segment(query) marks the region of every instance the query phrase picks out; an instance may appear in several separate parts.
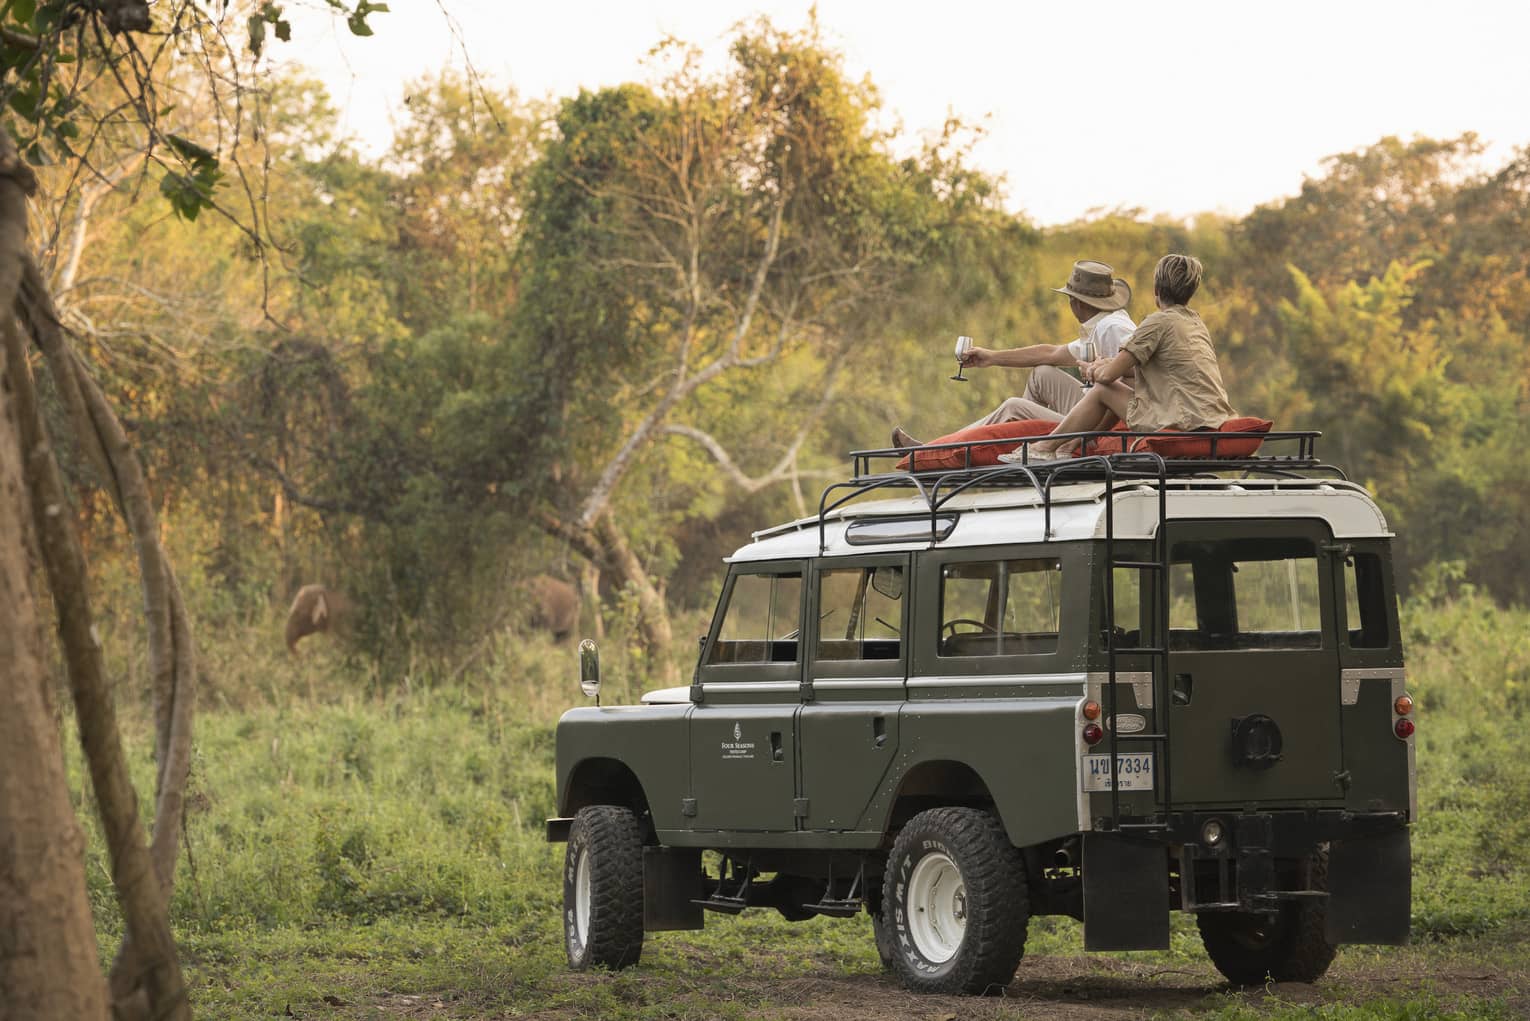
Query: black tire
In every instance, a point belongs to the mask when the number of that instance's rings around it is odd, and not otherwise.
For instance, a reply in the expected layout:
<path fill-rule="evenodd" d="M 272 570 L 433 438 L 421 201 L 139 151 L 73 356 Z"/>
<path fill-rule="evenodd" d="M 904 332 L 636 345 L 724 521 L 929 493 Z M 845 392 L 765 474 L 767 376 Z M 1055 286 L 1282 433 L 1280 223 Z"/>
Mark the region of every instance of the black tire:
<path fill-rule="evenodd" d="M 591 806 L 579 810 L 572 823 L 566 848 L 564 872 L 564 919 L 565 945 L 570 966 L 580 971 L 600 966 L 618 970 L 638 963 L 643 943 L 643 852 L 642 829 L 633 811 L 617 806 Z M 581 894 L 581 883 L 587 881 L 587 889 Z"/>
<path fill-rule="evenodd" d="M 1001 823 L 988 812 L 964 808 L 942 808 L 921 812 L 899 832 L 884 874 L 882 924 L 892 953 L 893 967 L 907 988 L 917 992 L 978 994 L 1004 989 L 1012 979 L 1023 953 L 1028 923 L 1028 908 L 1024 864 L 1019 851 L 1010 844 Z M 944 927 L 939 918 L 947 909 L 954 925 Z"/>
<path fill-rule="evenodd" d="M 1197 919 L 1204 947 L 1216 968 L 1234 985 L 1263 985 L 1266 981 L 1314 983 L 1325 974 L 1335 957 L 1336 947 L 1326 939 L 1326 900 L 1287 902 L 1274 916 L 1255 913 L 1202 913 Z M 1302 864 L 1302 876 L 1307 889 L 1327 891 L 1327 849 L 1317 851 Z"/>
<path fill-rule="evenodd" d="M 887 928 L 882 919 L 880 911 L 871 913 L 871 920 L 873 935 L 878 956 L 882 969 L 887 972 L 894 974 L 897 970 L 897 949 L 893 940 L 889 937 Z"/>

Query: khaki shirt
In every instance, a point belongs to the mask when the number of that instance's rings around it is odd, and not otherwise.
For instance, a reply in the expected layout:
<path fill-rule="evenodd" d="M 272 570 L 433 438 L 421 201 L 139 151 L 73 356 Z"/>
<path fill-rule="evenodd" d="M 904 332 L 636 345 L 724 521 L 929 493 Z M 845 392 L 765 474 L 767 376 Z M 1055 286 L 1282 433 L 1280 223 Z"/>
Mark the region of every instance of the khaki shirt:
<path fill-rule="evenodd" d="M 1127 407 L 1127 426 L 1134 431 L 1214 429 L 1237 414 L 1229 402 L 1207 328 L 1197 313 L 1182 305 L 1174 305 L 1147 316 L 1121 350 L 1131 353 L 1138 365 L 1135 392 Z"/>

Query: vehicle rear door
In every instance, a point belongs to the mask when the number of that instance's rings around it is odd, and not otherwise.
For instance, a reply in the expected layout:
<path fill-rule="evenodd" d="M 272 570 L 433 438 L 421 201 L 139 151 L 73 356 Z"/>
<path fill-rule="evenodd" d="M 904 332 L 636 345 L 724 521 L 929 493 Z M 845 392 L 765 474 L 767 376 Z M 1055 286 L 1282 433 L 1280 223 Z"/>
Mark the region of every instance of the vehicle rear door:
<path fill-rule="evenodd" d="M 1170 649 L 1167 681 L 1171 719 L 1170 762 L 1174 805 L 1304 802 L 1341 798 L 1342 744 L 1334 575 L 1330 562 L 1331 533 L 1324 522 L 1304 520 L 1170 523 Z"/>

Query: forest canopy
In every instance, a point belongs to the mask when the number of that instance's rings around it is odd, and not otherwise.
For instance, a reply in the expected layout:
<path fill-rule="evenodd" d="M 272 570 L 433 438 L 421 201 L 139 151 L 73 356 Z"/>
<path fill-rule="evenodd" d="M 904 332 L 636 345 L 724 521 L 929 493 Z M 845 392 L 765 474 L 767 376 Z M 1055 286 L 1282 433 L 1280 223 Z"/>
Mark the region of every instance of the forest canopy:
<path fill-rule="evenodd" d="M 1285 427 L 1323 430 L 1320 451 L 1374 491 L 1398 534 L 1403 581 L 1432 564 L 1460 562 L 1464 577 L 1510 602 L 1530 598 L 1526 439 L 1530 152 L 1486 168 L 1477 138 L 1382 140 L 1328 160 L 1295 197 L 1274 199 L 1240 219 L 1205 214 L 1184 223 L 1123 210 L 1044 230 L 1006 211 L 1005 187 L 968 160 L 973 134 L 957 122 L 910 156 L 879 126 L 878 98 L 815 33 L 757 23 L 740 28 L 720 71 L 679 43 L 658 48 L 648 80 L 539 103 L 452 73 L 416 84 L 390 150 L 371 159 L 340 133 L 332 103 L 312 82 L 278 80 L 261 103 L 267 249 L 251 244 L 235 221 L 177 218 L 124 182 L 85 199 L 60 170 L 42 172 L 58 219 L 89 217 L 88 243 L 48 255 L 59 303 L 138 443 L 208 615 L 260 613 L 318 575 L 363 595 L 358 636 L 378 656 L 465 648 L 503 621 L 515 577 L 550 564 L 566 575 L 594 564 L 650 651 L 668 643 L 667 611 L 710 603 L 719 561 L 753 529 L 804 511 L 850 449 L 880 443 L 895 422 L 929 435 L 968 420 L 1025 385 L 1017 371 L 984 371 L 966 389 L 945 385 L 951 336 L 966 333 L 994 346 L 1066 341 L 1077 331 L 1053 289 L 1078 257 L 1108 261 L 1135 286 L 1134 316 L 1150 311 L 1152 263 L 1166 251 L 1190 251 L 1207 265 L 1199 306 L 1217 344 L 1234 406 Z"/>

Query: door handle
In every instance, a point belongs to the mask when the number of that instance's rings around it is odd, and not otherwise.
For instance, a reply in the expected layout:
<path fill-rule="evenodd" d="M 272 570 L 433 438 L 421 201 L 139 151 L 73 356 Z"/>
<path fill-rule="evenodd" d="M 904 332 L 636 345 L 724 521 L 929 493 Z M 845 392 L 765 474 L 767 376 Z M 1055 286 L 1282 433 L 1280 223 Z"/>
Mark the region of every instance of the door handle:
<path fill-rule="evenodd" d="M 1188 673 L 1175 673 L 1171 696 L 1172 704 L 1180 706 L 1190 706 L 1193 696 L 1193 676 Z"/>
<path fill-rule="evenodd" d="M 782 733 L 778 731 L 772 731 L 770 734 L 771 756 L 773 762 L 780 762 L 784 760 L 784 754 L 782 738 Z"/>

